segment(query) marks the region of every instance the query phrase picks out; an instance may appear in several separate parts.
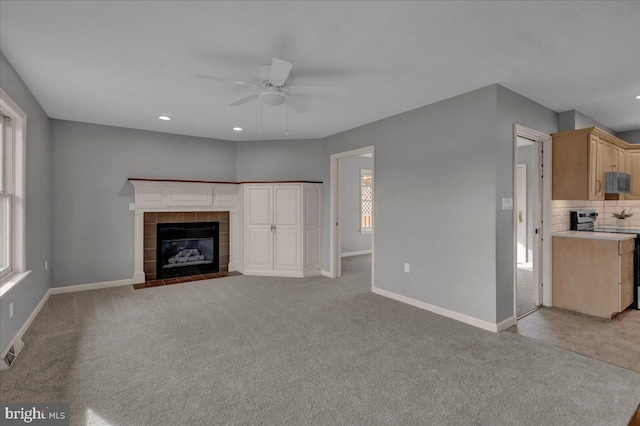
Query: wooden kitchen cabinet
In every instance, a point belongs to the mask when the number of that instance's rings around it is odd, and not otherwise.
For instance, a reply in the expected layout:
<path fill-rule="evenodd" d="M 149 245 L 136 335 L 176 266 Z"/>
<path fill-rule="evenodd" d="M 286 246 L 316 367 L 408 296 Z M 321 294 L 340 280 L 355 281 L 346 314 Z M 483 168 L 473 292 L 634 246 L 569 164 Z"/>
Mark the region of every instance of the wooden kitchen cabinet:
<path fill-rule="evenodd" d="M 626 309 L 633 301 L 634 263 L 635 238 L 622 241 L 596 238 L 580 238 L 554 235 L 553 240 L 553 255 L 552 270 L 553 278 L 552 305 L 556 307 L 599 317 L 608 318 Z"/>
<path fill-rule="evenodd" d="M 626 194 L 626 199 L 631 200 L 640 200 L 640 149 L 628 149 L 626 153 L 626 173 L 629 173 L 631 176 L 631 193 Z"/>
<path fill-rule="evenodd" d="M 616 171 L 624 173 L 627 173 L 626 149 L 622 148 L 615 144 L 611 144 L 611 159 L 612 171 Z"/>
<path fill-rule="evenodd" d="M 560 200 L 589 200 L 596 201 L 605 199 L 605 173 L 611 171 L 619 171 L 629 173 L 631 169 L 629 156 L 630 146 L 624 141 L 597 128 L 592 128 L 557 133 L 553 135 L 553 141 L 552 168 L 553 172 L 552 193 L 552 198 Z M 633 159 L 638 169 L 636 174 L 640 180 L 640 150 L 638 150 L 638 156 Z M 640 181 L 638 185 L 637 199 L 640 199 Z"/>

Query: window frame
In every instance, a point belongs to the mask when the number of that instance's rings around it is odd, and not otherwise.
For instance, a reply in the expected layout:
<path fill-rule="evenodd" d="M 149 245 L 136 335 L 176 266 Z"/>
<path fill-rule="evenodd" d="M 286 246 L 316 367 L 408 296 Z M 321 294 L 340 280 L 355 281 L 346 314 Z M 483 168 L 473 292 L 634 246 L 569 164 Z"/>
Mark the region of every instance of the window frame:
<path fill-rule="evenodd" d="M 361 233 L 372 233 L 372 226 L 367 227 L 363 226 L 363 204 L 365 201 L 363 198 L 363 177 L 367 176 L 371 178 L 372 198 L 371 200 L 372 206 L 371 218 L 373 215 L 373 170 L 366 168 L 361 168 L 359 176 L 359 192 L 360 196 L 359 201 L 359 227 Z"/>
<path fill-rule="evenodd" d="M 12 130 L 13 120 L 0 111 L 0 164 L 2 173 L 0 173 L 0 203 L 6 202 L 8 205 L 6 211 L 2 215 L 3 220 L 0 225 L 2 229 L 2 235 L 7 237 L 6 240 L 0 240 L 0 244 L 3 245 L 1 252 L 1 257 L 6 257 L 7 265 L 5 269 L 0 269 L 0 281 L 13 273 L 13 234 L 13 208 L 12 204 L 13 186 L 13 176 L 14 166 L 13 162 L 14 134 Z M 4 209 L 4 206 L 0 205 L 0 209 Z M 3 219 L 7 218 L 6 223 Z M 4 263 L 5 259 L 1 259 Z"/>
<path fill-rule="evenodd" d="M 3 157 L 4 186 L 3 191 L 10 200 L 9 240 L 10 271 L 5 271 L 0 279 L 0 299 L 14 287 L 21 282 L 29 273 L 26 269 L 26 209 L 25 205 L 26 195 L 26 132 L 27 118 L 26 114 L 7 94 L 4 90 L 0 87 L 0 114 L 10 119 L 10 126 L 6 126 L 5 130 L 9 130 L 5 134 Z"/>

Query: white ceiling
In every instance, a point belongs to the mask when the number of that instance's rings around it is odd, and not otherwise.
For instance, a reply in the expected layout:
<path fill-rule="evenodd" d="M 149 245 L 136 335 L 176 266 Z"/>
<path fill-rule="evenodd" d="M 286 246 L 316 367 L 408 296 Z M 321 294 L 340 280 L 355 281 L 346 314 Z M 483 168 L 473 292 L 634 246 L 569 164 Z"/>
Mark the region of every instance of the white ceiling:
<path fill-rule="evenodd" d="M 257 68 L 277 57 L 294 63 L 291 84 L 331 85 L 346 87 L 349 95 L 299 96 L 311 109 L 302 115 L 289 111 L 289 139 L 323 137 L 497 82 L 558 112 L 575 109 L 618 131 L 640 128 L 640 62 L 640 2 L 500 2 L 186 2 L 152 1 L 109 2 L 50 1 L 0 2 L 0 48 L 50 116 L 54 118 L 232 140 L 284 139 L 284 107 L 264 107 L 264 134 L 260 134 L 260 103 L 256 101 L 234 108 L 226 105 L 253 92 L 233 84 L 196 78 L 201 73 L 229 79 L 258 82 Z M 174 119 L 163 123 L 156 118 L 163 113 Z M 232 132 L 232 126 L 243 126 L 245 132 Z"/>

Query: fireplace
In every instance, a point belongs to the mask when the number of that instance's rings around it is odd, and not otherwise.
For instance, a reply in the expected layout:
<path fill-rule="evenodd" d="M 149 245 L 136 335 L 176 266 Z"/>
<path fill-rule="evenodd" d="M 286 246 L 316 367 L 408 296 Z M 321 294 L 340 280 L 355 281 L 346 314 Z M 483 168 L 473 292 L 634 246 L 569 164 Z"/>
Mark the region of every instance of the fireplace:
<path fill-rule="evenodd" d="M 220 263 L 219 234 L 220 222 L 184 222 L 182 223 L 158 223 L 156 230 L 156 279 L 160 279 L 207 274 L 219 272 Z"/>

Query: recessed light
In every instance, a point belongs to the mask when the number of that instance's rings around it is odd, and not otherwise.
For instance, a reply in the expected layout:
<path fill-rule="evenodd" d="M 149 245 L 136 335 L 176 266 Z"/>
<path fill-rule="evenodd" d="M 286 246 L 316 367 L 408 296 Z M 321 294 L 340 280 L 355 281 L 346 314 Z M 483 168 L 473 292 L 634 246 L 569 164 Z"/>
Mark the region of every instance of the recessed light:
<path fill-rule="evenodd" d="M 233 130 L 237 132 L 243 131 L 243 128 L 239 127 L 233 127 Z"/>
<path fill-rule="evenodd" d="M 158 117 L 160 120 L 167 121 L 171 120 L 171 117 L 163 115 L 162 115 Z"/>
<path fill-rule="evenodd" d="M 640 100 L 640 95 L 639 95 L 635 97 L 637 98 L 636 99 Z"/>

